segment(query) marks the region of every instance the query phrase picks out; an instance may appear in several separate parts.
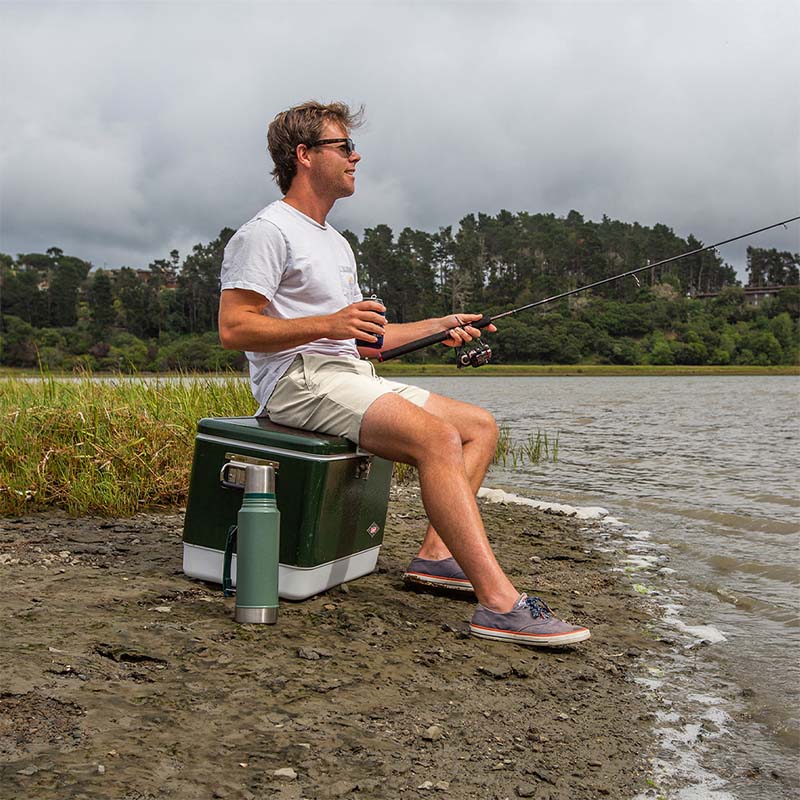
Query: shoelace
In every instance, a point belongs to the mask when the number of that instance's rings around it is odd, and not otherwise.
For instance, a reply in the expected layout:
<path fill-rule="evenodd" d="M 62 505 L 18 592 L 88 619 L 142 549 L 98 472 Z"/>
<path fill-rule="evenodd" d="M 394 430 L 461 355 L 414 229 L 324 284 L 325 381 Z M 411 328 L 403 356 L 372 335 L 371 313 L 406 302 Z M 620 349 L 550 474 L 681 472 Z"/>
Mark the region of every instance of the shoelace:
<path fill-rule="evenodd" d="M 527 597 L 525 603 L 534 618 L 540 617 L 545 618 L 552 617 L 553 613 L 547 604 L 540 597 Z"/>

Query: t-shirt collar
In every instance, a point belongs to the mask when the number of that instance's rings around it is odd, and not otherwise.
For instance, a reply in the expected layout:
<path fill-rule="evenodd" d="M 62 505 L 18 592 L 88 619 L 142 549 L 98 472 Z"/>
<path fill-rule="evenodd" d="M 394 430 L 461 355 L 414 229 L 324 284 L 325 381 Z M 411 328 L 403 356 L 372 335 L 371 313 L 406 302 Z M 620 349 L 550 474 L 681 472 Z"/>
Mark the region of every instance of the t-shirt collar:
<path fill-rule="evenodd" d="M 321 224 L 309 216 L 300 211 L 284 200 L 278 200 L 282 205 L 292 213 L 298 216 L 318 228 L 325 230 L 329 229 L 328 223 Z"/>

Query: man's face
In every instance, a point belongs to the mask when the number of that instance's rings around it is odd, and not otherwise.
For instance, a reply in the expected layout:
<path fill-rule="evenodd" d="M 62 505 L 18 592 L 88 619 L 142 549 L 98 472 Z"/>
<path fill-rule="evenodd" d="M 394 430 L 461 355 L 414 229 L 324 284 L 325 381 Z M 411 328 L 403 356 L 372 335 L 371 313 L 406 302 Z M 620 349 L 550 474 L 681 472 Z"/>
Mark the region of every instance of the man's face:
<path fill-rule="evenodd" d="M 352 195 L 355 189 L 355 173 L 356 165 L 361 159 L 360 155 L 355 151 L 347 155 L 345 143 L 320 144 L 309 151 L 312 159 L 312 169 L 311 178 L 316 190 L 335 199 Z M 348 133 L 340 124 L 326 121 L 319 139 L 333 139 L 348 138 Z"/>

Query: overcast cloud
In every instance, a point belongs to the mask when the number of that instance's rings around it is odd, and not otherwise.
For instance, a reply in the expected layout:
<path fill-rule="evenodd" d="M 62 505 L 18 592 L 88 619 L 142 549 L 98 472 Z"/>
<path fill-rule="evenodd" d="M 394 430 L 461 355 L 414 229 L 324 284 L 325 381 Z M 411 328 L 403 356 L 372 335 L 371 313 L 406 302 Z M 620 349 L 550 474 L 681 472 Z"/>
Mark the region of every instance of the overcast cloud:
<path fill-rule="evenodd" d="M 379 223 L 434 231 L 472 212 L 518 211 L 567 213 L 572 208 L 597 221 L 603 215 L 644 224 L 665 223 L 682 236 L 692 233 L 708 244 L 800 213 L 800 3 L 794 0 L 527 2 L 165 2 L 1 2 L 0 251 L 13 254 L 58 246 L 99 266 L 146 266 L 151 260 L 214 238 L 223 226 L 237 227 L 278 196 L 265 150 L 265 126 L 278 111 L 307 98 L 365 104 L 368 124 L 354 135 L 361 156 L 355 197 L 338 202 L 330 221 L 359 233 Z M 746 244 L 800 250 L 800 224 L 724 248 L 722 255 L 742 272 Z"/>

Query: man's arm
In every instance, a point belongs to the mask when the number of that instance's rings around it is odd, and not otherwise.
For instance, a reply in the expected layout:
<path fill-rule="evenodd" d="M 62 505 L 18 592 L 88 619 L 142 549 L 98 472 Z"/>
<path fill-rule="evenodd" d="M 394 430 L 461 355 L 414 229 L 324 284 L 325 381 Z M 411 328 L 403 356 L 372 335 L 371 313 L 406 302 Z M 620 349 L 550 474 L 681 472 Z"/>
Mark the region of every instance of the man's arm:
<path fill-rule="evenodd" d="M 381 351 L 395 348 L 412 341 L 446 330 L 452 331 L 450 337 L 442 342 L 445 346 L 457 347 L 481 336 L 481 331 L 468 324 L 481 318 L 481 314 L 460 313 L 438 318 L 432 318 L 409 323 L 389 323 L 385 324 L 383 346 L 380 351 L 368 348 L 358 348 L 361 355 L 368 358 L 375 358 Z M 493 325 L 489 325 L 484 329 L 488 332 L 494 332 L 497 328 Z"/>
<path fill-rule="evenodd" d="M 241 289 L 224 289 L 221 294 L 219 310 L 219 333 L 222 346 L 227 349 L 244 350 L 256 352 L 275 352 L 287 349 L 322 338 L 341 340 L 355 338 L 376 340 L 377 335 L 382 332 L 383 317 L 378 313 L 384 307 L 373 301 L 362 301 L 345 307 L 333 314 L 293 319 L 277 319 L 262 315 L 269 301 L 257 292 Z"/>

